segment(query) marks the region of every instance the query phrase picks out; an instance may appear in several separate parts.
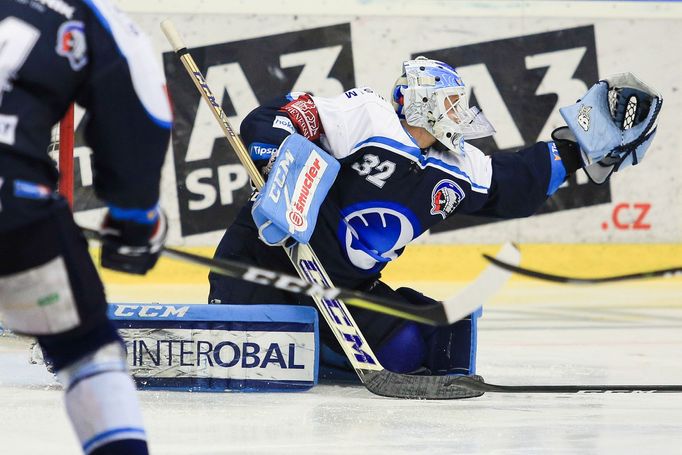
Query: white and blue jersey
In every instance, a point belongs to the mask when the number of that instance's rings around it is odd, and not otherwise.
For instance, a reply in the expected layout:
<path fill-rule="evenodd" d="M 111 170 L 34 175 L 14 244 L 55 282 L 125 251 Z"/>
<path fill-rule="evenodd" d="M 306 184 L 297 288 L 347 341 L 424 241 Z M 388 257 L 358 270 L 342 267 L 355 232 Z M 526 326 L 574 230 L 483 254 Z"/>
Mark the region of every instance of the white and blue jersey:
<path fill-rule="evenodd" d="M 402 126 L 391 106 L 369 88 L 352 89 L 337 97 L 328 99 L 313 97 L 324 131 L 319 142 L 343 164 L 336 184 L 328 196 L 324 213 L 336 227 L 337 240 L 349 262 L 357 269 L 367 273 L 377 272 L 389 261 L 396 258 L 408 243 L 436 224 L 457 211 L 465 213 L 475 212 L 484 204 L 491 184 L 491 160 L 474 147 L 466 144 L 465 153 L 457 155 L 433 148 L 422 151 Z"/>
<path fill-rule="evenodd" d="M 322 206 L 311 244 L 336 285 L 352 286 L 378 276 L 387 263 L 399 256 L 407 244 L 444 219 L 457 214 L 472 214 L 503 218 L 528 216 L 535 212 L 546 199 L 552 176 L 552 156 L 547 143 L 540 143 L 514 154 L 497 154 L 490 157 L 465 141 L 459 154 L 435 146 L 422 150 L 403 127 L 390 104 L 368 88 L 355 88 L 333 98 L 293 94 L 260 107 L 247 116 L 241 127 L 242 136 L 257 165 L 263 166 L 285 137 L 296 131 L 314 141 L 341 163 L 341 169 Z M 253 224 L 248 211 L 243 211 L 236 222 L 242 230 Z M 232 254 L 229 230 L 217 253 Z M 257 241 L 255 231 L 250 243 Z"/>

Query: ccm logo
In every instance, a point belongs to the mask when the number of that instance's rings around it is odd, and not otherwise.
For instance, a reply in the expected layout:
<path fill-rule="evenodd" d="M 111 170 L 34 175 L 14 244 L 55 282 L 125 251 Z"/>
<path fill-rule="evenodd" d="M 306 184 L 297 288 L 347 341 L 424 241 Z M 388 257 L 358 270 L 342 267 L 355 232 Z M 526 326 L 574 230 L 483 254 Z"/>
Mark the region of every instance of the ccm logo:
<path fill-rule="evenodd" d="M 611 219 L 614 228 L 620 230 L 650 230 L 652 225 L 646 222 L 646 217 L 651 208 L 651 203 L 636 203 L 632 204 L 626 203 L 619 203 L 614 208 L 612 212 Z M 603 222 L 602 225 L 602 229 L 606 230 L 609 226 L 607 222 Z"/>
<path fill-rule="evenodd" d="M 188 306 L 176 307 L 172 305 L 126 305 L 122 304 L 116 306 L 114 313 L 115 316 L 122 317 L 134 317 L 132 316 L 155 318 L 165 318 L 174 317 L 181 318 L 185 316 L 190 307 Z"/>
<path fill-rule="evenodd" d="M 278 164 L 274 171 L 274 176 L 272 177 L 274 182 L 269 192 L 268 196 L 275 204 L 278 203 L 282 190 L 285 185 L 287 176 L 289 171 L 289 168 L 294 161 L 294 157 L 288 149 L 285 152 L 283 160 Z"/>

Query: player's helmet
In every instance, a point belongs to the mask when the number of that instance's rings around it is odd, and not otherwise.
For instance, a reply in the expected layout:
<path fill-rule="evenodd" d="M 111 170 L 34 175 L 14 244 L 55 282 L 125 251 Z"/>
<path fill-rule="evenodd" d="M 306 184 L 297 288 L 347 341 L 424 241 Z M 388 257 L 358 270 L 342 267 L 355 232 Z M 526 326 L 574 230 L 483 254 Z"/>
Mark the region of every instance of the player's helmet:
<path fill-rule="evenodd" d="M 399 117 L 405 119 L 409 125 L 424 128 L 449 149 L 453 151 L 461 150 L 463 140 L 485 137 L 494 134 L 494 128 L 477 107 L 469 108 L 464 84 L 455 69 L 445 63 L 420 56 L 415 59 L 403 62 L 403 75 L 396 81 L 391 94 L 392 104 Z"/>

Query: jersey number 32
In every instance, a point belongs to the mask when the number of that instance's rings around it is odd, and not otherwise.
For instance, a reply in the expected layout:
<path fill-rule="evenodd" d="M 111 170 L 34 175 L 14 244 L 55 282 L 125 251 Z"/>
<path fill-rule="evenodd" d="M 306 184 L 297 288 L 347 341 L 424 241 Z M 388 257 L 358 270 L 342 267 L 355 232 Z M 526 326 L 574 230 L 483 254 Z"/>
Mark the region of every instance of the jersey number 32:
<path fill-rule="evenodd" d="M 382 188 L 387 180 L 394 172 L 396 167 L 395 163 L 387 160 L 382 162 L 376 155 L 370 154 L 365 154 L 362 158 L 363 162 L 357 162 L 353 163 L 352 168 L 361 176 L 366 176 L 366 180 L 378 187 Z"/>

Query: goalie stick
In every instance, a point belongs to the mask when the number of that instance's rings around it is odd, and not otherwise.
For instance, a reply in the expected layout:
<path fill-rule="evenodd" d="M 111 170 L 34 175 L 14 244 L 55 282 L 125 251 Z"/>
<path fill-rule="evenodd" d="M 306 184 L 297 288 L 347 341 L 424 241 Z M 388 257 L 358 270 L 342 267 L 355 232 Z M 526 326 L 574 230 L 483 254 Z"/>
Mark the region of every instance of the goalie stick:
<path fill-rule="evenodd" d="M 496 258 L 486 254 L 482 254 L 484 258 L 493 264 L 509 272 L 541 280 L 564 284 L 576 284 L 583 285 L 608 283 L 633 280 L 666 277 L 672 277 L 682 275 L 682 267 L 675 267 L 635 273 L 602 277 L 592 277 L 580 278 L 548 273 L 527 268 L 506 261 L 499 257 Z"/>
<path fill-rule="evenodd" d="M 482 395 L 485 392 L 472 389 L 448 376 L 412 376 L 390 372 L 381 365 L 350 314 L 343 300 L 313 297 L 318 310 L 330 327 L 345 354 L 361 381 L 370 392 L 383 396 L 404 398 L 427 399 L 447 399 L 468 398 Z M 265 180 L 257 169 L 244 145 L 231 127 L 226 115 L 210 89 L 202 73 L 195 63 L 176 28 L 170 20 L 165 20 L 160 24 L 164 33 L 204 101 L 208 104 L 230 145 L 247 171 L 256 188 L 261 189 Z M 300 277 L 311 283 L 316 283 L 326 288 L 332 287 L 332 282 L 311 247 L 306 244 L 296 244 L 285 249 L 293 265 Z"/>
<path fill-rule="evenodd" d="M 333 287 L 326 288 L 316 283 L 311 283 L 287 274 L 250 265 L 244 262 L 219 258 L 209 258 L 169 247 L 163 247 L 162 252 L 166 256 L 209 268 L 216 273 L 242 280 L 275 288 L 295 294 L 326 299 L 343 299 L 347 304 L 365 309 L 430 325 L 443 326 L 452 324 L 475 311 L 484 304 L 506 281 L 510 273 L 490 265 L 470 284 L 451 298 L 433 305 L 423 306 L 410 305 L 403 302 L 355 290 Z M 505 244 L 498 254 L 498 258 L 510 261 L 519 261 L 519 252 L 510 244 Z M 93 240 L 100 240 L 101 234 L 98 230 L 80 227 L 86 237 Z"/>

